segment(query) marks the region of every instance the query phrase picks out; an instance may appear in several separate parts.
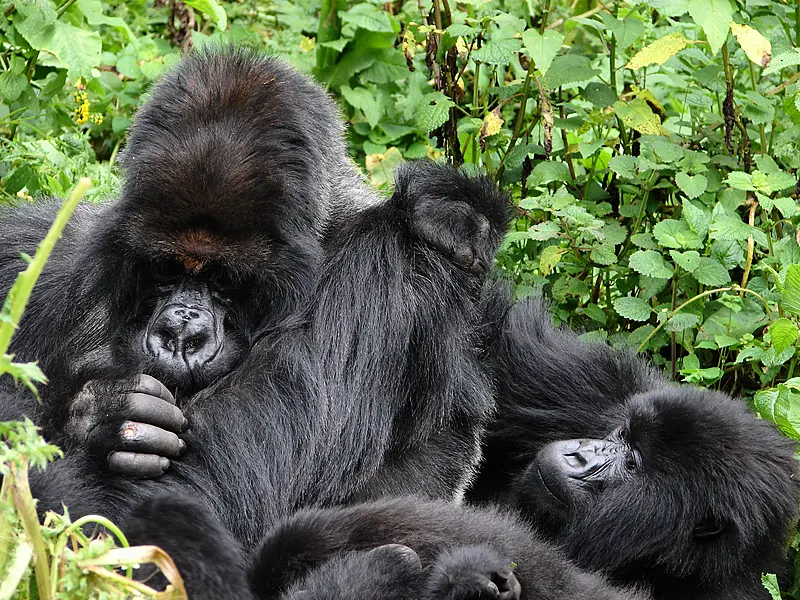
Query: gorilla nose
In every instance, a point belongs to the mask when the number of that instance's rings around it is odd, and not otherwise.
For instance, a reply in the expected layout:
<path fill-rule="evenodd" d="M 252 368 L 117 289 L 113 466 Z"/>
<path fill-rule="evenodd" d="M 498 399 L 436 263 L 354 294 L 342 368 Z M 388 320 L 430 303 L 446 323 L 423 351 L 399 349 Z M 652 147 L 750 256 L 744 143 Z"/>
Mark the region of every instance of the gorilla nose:
<path fill-rule="evenodd" d="M 221 345 L 216 336 L 214 318 L 210 312 L 204 309 L 179 305 L 172 305 L 164 308 L 151 327 L 146 342 L 149 352 L 158 359 L 168 362 L 181 361 L 191 367 L 204 365 L 218 353 Z"/>
<path fill-rule="evenodd" d="M 608 461 L 607 441 L 603 440 L 590 440 L 565 440 L 562 444 L 561 450 L 565 471 L 571 477 L 581 479 L 591 476 L 605 465 Z"/>

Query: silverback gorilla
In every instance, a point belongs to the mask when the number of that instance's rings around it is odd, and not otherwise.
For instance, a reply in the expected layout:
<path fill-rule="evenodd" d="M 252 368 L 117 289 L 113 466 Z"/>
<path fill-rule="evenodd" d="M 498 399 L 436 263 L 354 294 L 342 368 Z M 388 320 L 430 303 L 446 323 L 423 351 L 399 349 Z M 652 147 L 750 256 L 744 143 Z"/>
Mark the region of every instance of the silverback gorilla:
<path fill-rule="evenodd" d="M 280 62 L 239 49 L 191 55 L 157 84 L 136 118 L 124 155 L 125 181 L 118 201 L 79 207 L 39 282 L 12 347 L 18 360 L 38 360 L 51 383 L 42 389 L 42 404 L 16 389 L 3 390 L 0 420 L 30 416 L 67 454 L 42 475 L 31 474 L 42 510 L 66 503 L 73 517 L 93 511 L 123 522 L 134 505 L 160 491 L 171 490 L 202 498 L 245 549 L 254 547 L 271 523 L 299 507 L 381 496 L 388 490 L 452 499 L 468 484 L 479 456 L 479 437 L 491 404 L 491 392 L 471 339 L 478 324 L 483 276 L 508 222 L 504 198 L 488 180 L 426 163 L 401 170 L 393 197 L 383 200 L 368 189 L 346 155 L 341 121 L 330 98 L 318 87 Z M 5 210 L 0 216 L 0 294 L 6 293 L 21 265 L 20 252 L 31 253 L 53 219 L 57 203 L 43 202 Z"/>
<path fill-rule="evenodd" d="M 651 585 L 657 599 L 767 600 L 768 595 L 761 585 L 761 573 L 782 573 L 785 568 L 785 543 L 800 502 L 794 444 L 768 423 L 757 419 L 742 402 L 720 393 L 689 386 L 676 386 L 634 354 L 613 350 L 605 344 L 582 344 L 574 332 L 553 328 L 551 316 L 541 301 L 526 301 L 513 307 L 502 323 L 502 331 L 489 352 L 498 388 L 498 410 L 486 440 L 485 461 L 469 497 L 474 501 L 497 500 L 522 510 L 546 536 L 557 541 L 579 565 L 606 573 L 619 582 L 641 582 Z"/>

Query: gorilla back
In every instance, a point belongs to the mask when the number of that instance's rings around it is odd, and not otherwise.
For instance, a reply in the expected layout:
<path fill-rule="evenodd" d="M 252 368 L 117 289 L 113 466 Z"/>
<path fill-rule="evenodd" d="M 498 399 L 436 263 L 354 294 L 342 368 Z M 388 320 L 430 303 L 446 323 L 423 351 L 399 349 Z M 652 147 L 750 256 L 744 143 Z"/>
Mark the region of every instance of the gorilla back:
<path fill-rule="evenodd" d="M 67 450 L 60 476 L 31 477 L 45 509 L 66 502 L 73 516 L 92 511 L 123 519 L 131 506 L 154 491 L 179 487 L 204 495 L 226 526 L 246 545 L 256 544 L 267 522 L 301 505 L 382 495 L 387 489 L 449 498 L 466 485 L 478 456 L 478 435 L 490 405 L 490 390 L 474 353 L 482 270 L 477 267 L 493 254 L 507 222 L 503 198 L 488 181 L 430 165 L 411 166 L 400 172 L 394 197 L 384 201 L 368 189 L 346 155 L 337 110 L 323 90 L 279 62 L 238 50 L 196 55 L 185 60 L 158 84 L 136 118 L 124 156 L 125 176 L 122 198 L 106 205 L 80 206 L 42 277 L 14 343 L 18 360 L 38 360 L 50 379 L 40 406 L 17 390 L 0 405 L 0 418 L 33 417 L 49 439 Z M 0 293 L 12 285 L 20 251 L 31 252 L 53 218 L 55 202 L 10 209 L 0 215 Z M 456 224 L 445 232 L 440 223 Z"/>

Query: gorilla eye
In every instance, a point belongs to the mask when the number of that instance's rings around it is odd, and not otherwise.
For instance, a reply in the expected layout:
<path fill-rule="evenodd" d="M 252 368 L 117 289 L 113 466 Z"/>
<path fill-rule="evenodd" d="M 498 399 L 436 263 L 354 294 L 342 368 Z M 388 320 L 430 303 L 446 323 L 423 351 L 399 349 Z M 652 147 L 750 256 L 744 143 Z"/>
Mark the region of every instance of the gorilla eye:
<path fill-rule="evenodd" d="M 641 461 L 636 450 L 632 449 L 626 453 L 625 460 L 625 467 L 629 470 L 633 471 L 637 469 Z"/>

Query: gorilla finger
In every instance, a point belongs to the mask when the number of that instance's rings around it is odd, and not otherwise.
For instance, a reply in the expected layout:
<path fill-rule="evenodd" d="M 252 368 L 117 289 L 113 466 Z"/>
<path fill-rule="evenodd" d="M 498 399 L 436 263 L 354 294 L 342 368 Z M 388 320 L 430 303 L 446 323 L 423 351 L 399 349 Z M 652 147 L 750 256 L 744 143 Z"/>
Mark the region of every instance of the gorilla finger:
<path fill-rule="evenodd" d="M 145 423 L 130 421 L 125 421 L 120 428 L 121 442 L 121 449 L 132 452 L 139 452 L 175 458 L 179 457 L 185 450 L 185 442 L 175 434 L 158 427 Z"/>
<path fill-rule="evenodd" d="M 171 404 L 176 404 L 175 398 L 169 390 L 158 380 L 146 374 L 140 374 L 135 383 L 132 391 L 158 397 Z"/>
<path fill-rule="evenodd" d="M 130 452 L 116 451 L 109 454 L 108 459 L 108 467 L 113 472 L 130 477 L 141 479 L 148 479 L 157 478 L 163 475 L 168 469 L 170 465 L 170 461 L 166 458 L 153 454 L 145 454 Z"/>
<path fill-rule="evenodd" d="M 128 404 L 131 420 L 154 425 L 173 432 L 179 433 L 188 429 L 188 421 L 178 407 L 158 397 L 142 393 L 131 393 L 128 398 Z"/>

